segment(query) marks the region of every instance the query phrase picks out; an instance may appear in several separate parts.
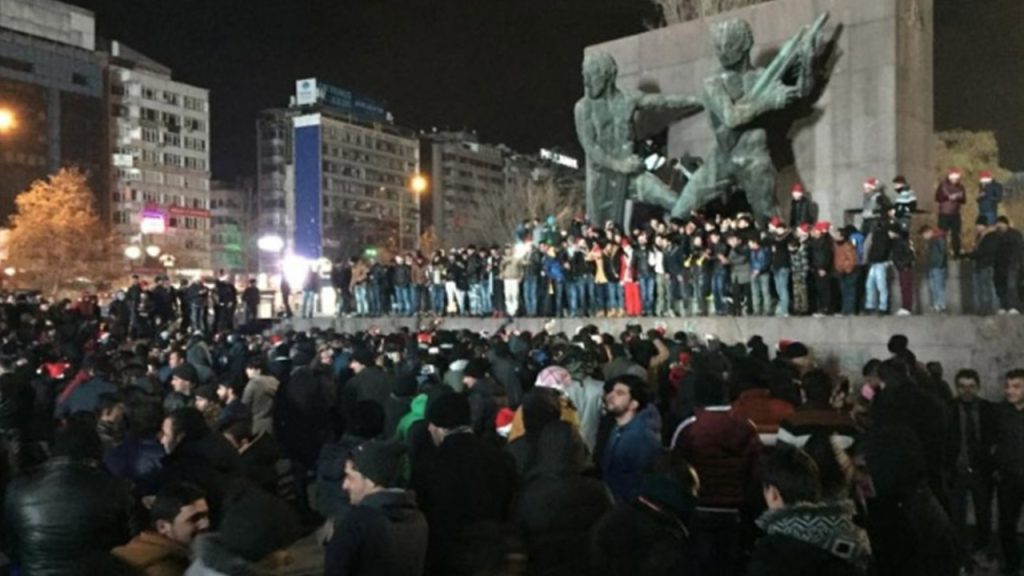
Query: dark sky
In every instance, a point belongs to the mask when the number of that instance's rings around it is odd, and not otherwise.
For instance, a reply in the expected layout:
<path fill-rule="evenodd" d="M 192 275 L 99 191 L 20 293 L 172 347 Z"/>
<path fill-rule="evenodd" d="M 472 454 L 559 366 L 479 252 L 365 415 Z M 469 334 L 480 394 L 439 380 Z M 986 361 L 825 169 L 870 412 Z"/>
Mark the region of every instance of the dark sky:
<path fill-rule="evenodd" d="M 125 42 L 174 69 L 176 79 L 211 89 L 214 176 L 223 180 L 255 173 L 255 114 L 262 108 L 285 105 L 297 79 L 312 76 L 386 102 L 399 123 L 414 128 L 473 128 L 488 142 L 503 142 L 524 153 L 555 145 L 576 152 L 571 109 L 582 90 L 578 74 L 583 46 L 640 32 L 652 14 L 648 0 L 71 0 L 96 12 L 99 34 Z M 936 0 L 936 127 L 998 128 L 1006 167 L 1024 170 L 1024 114 L 1020 114 L 1020 95 L 1024 93 L 1024 0 Z"/>

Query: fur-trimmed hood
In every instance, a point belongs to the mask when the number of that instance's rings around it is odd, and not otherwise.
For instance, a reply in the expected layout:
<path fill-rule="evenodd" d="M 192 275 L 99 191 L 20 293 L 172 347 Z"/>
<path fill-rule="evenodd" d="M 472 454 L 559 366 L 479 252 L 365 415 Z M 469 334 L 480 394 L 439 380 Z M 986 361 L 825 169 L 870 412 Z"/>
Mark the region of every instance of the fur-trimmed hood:
<path fill-rule="evenodd" d="M 766 534 L 787 536 L 817 547 L 864 570 L 869 566 L 871 557 L 870 543 L 866 532 L 853 523 L 853 504 L 847 500 L 842 502 L 802 503 L 775 510 L 768 510 L 757 520 L 757 524 Z"/>

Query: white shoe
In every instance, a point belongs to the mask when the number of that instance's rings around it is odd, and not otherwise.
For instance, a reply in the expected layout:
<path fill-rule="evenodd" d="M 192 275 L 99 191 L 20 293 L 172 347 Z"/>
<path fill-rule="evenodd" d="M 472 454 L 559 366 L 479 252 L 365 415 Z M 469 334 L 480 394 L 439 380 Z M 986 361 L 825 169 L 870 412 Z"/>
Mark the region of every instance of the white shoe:
<path fill-rule="evenodd" d="M 1019 315 L 1020 313 L 1020 311 L 1015 308 L 1011 309 L 1008 312 L 1009 315 Z"/>
<path fill-rule="evenodd" d="M 898 316 L 910 316 L 912 313 L 908 310 L 904 308 L 899 309 L 896 314 Z"/>
<path fill-rule="evenodd" d="M 999 315 L 1005 315 L 1007 314 L 1007 310 L 1003 309 L 999 309 L 997 313 Z"/>

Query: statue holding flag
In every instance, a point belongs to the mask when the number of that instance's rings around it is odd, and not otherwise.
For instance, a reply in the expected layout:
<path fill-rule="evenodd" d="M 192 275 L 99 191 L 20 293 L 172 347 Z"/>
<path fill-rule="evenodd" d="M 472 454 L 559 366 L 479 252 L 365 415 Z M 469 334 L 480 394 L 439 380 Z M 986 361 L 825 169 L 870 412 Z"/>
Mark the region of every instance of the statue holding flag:
<path fill-rule="evenodd" d="M 717 145 L 708 160 L 693 173 L 672 209 L 672 217 L 687 218 L 691 212 L 726 194 L 734 187 L 743 190 L 757 220 L 762 224 L 772 216 L 775 209 L 775 188 L 776 170 L 769 154 L 767 130 L 759 121 L 767 114 L 784 109 L 810 94 L 814 87 L 814 64 L 819 51 L 822 29 L 828 17 L 826 12 L 786 42 L 776 57 L 765 69 L 755 69 L 749 56 L 753 45 L 753 33 L 748 23 L 740 19 L 731 19 L 715 24 L 712 33 L 715 51 L 723 71 L 705 80 L 702 103 L 709 116 Z"/>

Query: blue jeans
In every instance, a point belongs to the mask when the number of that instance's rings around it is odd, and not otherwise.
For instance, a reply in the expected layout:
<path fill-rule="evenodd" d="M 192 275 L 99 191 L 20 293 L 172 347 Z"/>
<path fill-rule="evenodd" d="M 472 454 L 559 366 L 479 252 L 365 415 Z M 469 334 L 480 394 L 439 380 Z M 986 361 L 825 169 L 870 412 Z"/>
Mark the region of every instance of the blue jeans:
<path fill-rule="evenodd" d="M 845 316 L 853 315 L 856 313 L 857 285 L 858 273 L 855 271 L 849 274 L 840 276 L 839 280 L 841 296 L 841 313 Z"/>
<path fill-rule="evenodd" d="M 537 317 L 538 299 L 538 277 L 534 276 L 532 277 L 528 276 L 523 279 L 523 301 L 527 316 L 533 317 Z"/>
<path fill-rule="evenodd" d="M 551 296 L 553 299 L 552 309 L 554 317 L 561 317 L 563 312 L 563 294 L 565 290 L 565 281 L 551 280 Z"/>
<path fill-rule="evenodd" d="M 606 286 L 607 304 L 607 309 L 611 311 L 624 309 L 624 296 L 623 289 L 620 283 L 616 282 L 608 282 Z"/>
<path fill-rule="evenodd" d="M 312 318 L 315 310 L 315 304 L 317 295 L 316 292 L 309 290 L 303 290 L 302 315 L 305 318 Z"/>
<path fill-rule="evenodd" d="M 997 218 L 997 209 L 995 210 L 984 210 L 979 212 L 981 216 L 985 218 L 987 225 L 992 226 L 996 224 Z"/>
<path fill-rule="evenodd" d="M 870 264 L 866 285 L 866 297 L 865 312 L 879 311 L 884 313 L 888 311 L 889 303 L 889 294 L 888 277 L 887 273 L 888 267 L 887 263 Z"/>
<path fill-rule="evenodd" d="M 489 314 L 493 313 L 493 302 L 492 304 L 493 286 L 492 281 L 489 274 L 488 277 L 480 284 L 481 294 L 481 313 L 489 315 Z"/>
<path fill-rule="evenodd" d="M 469 310 L 471 315 L 477 316 L 483 314 L 483 306 L 484 288 L 482 282 L 477 282 L 470 285 L 469 294 Z"/>
<path fill-rule="evenodd" d="M 431 294 L 432 310 L 435 315 L 443 315 L 445 311 L 445 288 L 444 284 L 433 284 L 430 286 Z"/>
<path fill-rule="evenodd" d="M 941 311 L 946 309 L 946 286 L 947 272 L 946 268 L 935 268 L 928 271 L 929 290 L 931 305 L 934 309 Z"/>
<path fill-rule="evenodd" d="M 656 282 L 656 278 L 653 276 L 639 278 L 643 315 L 650 315 L 654 305 L 654 299 Z"/>
<path fill-rule="evenodd" d="M 580 302 L 582 294 L 582 280 L 577 279 L 575 280 L 571 280 L 566 283 L 566 287 L 568 303 L 568 313 L 570 317 L 574 317 L 579 316 L 580 308 Z"/>
<path fill-rule="evenodd" d="M 791 268 L 781 268 L 774 271 L 774 283 L 777 295 L 779 299 L 775 311 L 776 316 L 781 316 L 789 314 L 790 300 L 790 284 Z"/>
<path fill-rule="evenodd" d="M 412 286 L 407 285 L 405 286 L 395 286 L 395 297 L 397 304 L 397 313 L 401 315 L 410 315 L 413 313 L 412 296 Z"/>
<path fill-rule="evenodd" d="M 771 300 L 770 287 L 772 279 L 770 273 L 766 271 L 760 273 L 751 279 L 751 301 L 753 314 L 756 315 L 770 314 Z"/>
<path fill-rule="evenodd" d="M 723 314 L 727 313 L 727 307 L 726 298 L 728 294 L 728 286 L 729 274 L 727 268 L 721 267 L 715 269 L 712 273 L 711 285 L 714 302 L 715 314 Z"/>
<path fill-rule="evenodd" d="M 357 315 L 365 316 L 369 313 L 368 300 L 368 292 L 366 284 L 358 284 L 354 287 L 354 291 L 356 302 L 356 311 Z"/>
<path fill-rule="evenodd" d="M 375 284 L 367 284 L 367 295 L 369 311 L 369 314 L 373 316 L 379 316 L 381 313 L 381 300 L 380 287 Z"/>
<path fill-rule="evenodd" d="M 594 285 L 595 290 L 594 294 L 595 298 L 592 305 L 591 311 L 592 315 L 598 312 L 607 312 L 607 284 L 594 284 Z"/>
<path fill-rule="evenodd" d="M 580 281 L 580 303 L 581 311 L 583 316 L 591 316 L 598 310 L 596 299 L 596 286 L 592 275 L 587 274 L 581 277 Z"/>
<path fill-rule="evenodd" d="M 974 310 L 975 314 L 984 315 L 989 315 L 994 313 L 998 307 L 999 302 L 994 283 L 994 267 L 989 267 L 982 269 L 975 269 L 973 276 L 973 289 Z"/>

